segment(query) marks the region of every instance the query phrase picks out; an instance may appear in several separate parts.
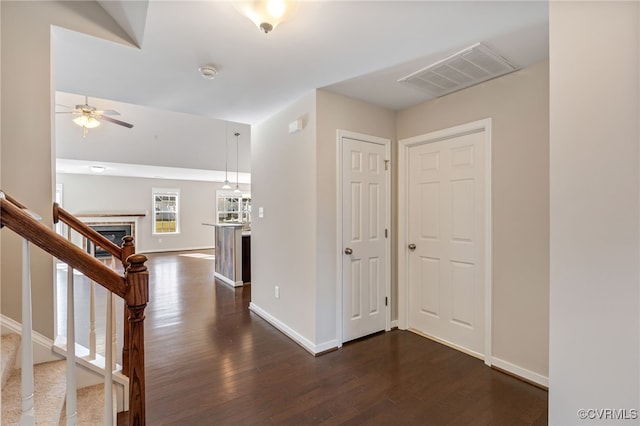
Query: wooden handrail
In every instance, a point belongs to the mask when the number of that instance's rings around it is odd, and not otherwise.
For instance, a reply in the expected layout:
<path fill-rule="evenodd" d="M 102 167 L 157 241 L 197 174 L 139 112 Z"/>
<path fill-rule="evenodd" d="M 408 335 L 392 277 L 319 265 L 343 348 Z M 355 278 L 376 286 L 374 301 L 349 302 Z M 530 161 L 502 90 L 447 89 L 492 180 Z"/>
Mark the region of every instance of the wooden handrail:
<path fill-rule="evenodd" d="M 79 233 L 117 258 L 122 261 L 122 251 L 120 247 L 81 221 L 59 206 L 58 203 L 53 203 L 53 222 L 57 223 L 61 221 L 66 224 Z"/>
<path fill-rule="evenodd" d="M 130 380 L 128 426 L 146 425 L 144 341 L 144 311 L 148 302 L 148 292 L 149 277 L 145 263 L 147 259 L 144 255 L 136 254 L 132 236 L 126 236 L 121 249 L 54 203 L 54 216 L 56 223 L 59 219 L 121 260 L 125 270 L 125 276 L 121 276 L 101 262 L 43 224 L 19 202 L 0 191 L 0 228 L 5 226 L 24 238 L 70 266 L 123 299 L 125 303 L 125 342 L 123 350 L 123 365 L 126 369 Z"/>
<path fill-rule="evenodd" d="M 108 267 L 44 225 L 8 198 L 0 199 L 0 222 L 5 226 L 50 254 L 66 263 L 91 279 L 99 283 L 112 292 L 120 297 L 125 298 L 127 292 L 125 279 Z"/>

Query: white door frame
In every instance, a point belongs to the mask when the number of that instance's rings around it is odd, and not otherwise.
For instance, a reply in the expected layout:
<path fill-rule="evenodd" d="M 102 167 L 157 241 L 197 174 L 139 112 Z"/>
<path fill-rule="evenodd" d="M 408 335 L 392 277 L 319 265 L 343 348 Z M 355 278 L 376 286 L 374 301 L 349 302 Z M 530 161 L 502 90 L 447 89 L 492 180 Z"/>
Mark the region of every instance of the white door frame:
<path fill-rule="evenodd" d="M 336 269 L 336 328 L 336 334 L 339 348 L 343 346 L 343 272 L 344 264 L 343 241 L 342 210 L 343 206 L 342 199 L 343 193 L 342 188 L 343 172 L 342 174 L 343 161 L 342 154 L 343 138 L 355 139 L 364 142 L 383 145 L 385 149 L 386 160 L 391 160 L 391 140 L 384 138 L 338 129 L 337 134 L 336 152 L 337 160 L 337 204 L 336 216 L 337 220 Z M 384 201 L 386 210 L 385 228 L 389 231 L 385 244 L 385 260 L 386 266 L 385 291 L 388 302 L 386 306 L 386 319 L 385 330 L 389 332 L 391 321 L 390 315 L 391 311 L 391 236 L 391 168 L 386 174 L 386 196 Z"/>
<path fill-rule="evenodd" d="M 491 142 L 492 138 L 491 129 L 492 122 L 491 118 L 477 121 L 405 139 L 399 140 L 398 165 L 398 227 L 399 231 L 397 248 L 398 252 L 398 312 L 399 328 L 407 330 L 408 326 L 408 257 L 406 251 L 408 240 L 408 199 L 407 194 L 409 178 L 408 174 L 409 150 L 413 146 L 440 141 L 472 133 L 485 132 L 485 228 L 486 232 L 485 245 L 485 274 L 484 278 L 485 318 L 484 361 L 486 365 L 492 365 L 492 203 Z"/>

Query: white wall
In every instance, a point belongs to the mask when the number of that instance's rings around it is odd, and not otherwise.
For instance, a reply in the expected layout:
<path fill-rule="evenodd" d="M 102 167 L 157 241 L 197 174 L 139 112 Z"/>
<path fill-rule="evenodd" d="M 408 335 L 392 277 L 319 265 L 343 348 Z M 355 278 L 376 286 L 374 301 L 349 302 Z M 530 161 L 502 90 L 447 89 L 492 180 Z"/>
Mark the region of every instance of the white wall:
<path fill-rule="evenodd" d="M 315 91 L 308 94 L 260 124 L 252 127 L 251 155 L 252 183 L 252 303 L 260 308 L 277 320 L 287 325 L 296 333 L 311 342 L 316 342 L 316 228 L 316 96 Z M 289 123 L 299 118 L 303 118 L 304 128 L 301 132 L 291 135 L 287 132 Z M 280 286 L 280 299 L 274 297 L 274 286 Z M 264 210 L 264 217 L 259 219 L 258 210 L 261 206 Z"/>
<path fill-rule="evenodd" d="M 53 179 L 54 148 L 52 142 L 53 87 L 50 73 L 52 57 L 51 46 L 51 25 L 61 26 L 117 42 L 128 43 L 130 39 L 115 23 L 96 2 L 1 1 L 1 20 L 2 127 L 2 156 L 1 171 L 3 190 L 22 202 L 43 216 L 44 224 L 51 225 L 51 208 L 54 194 Z M 32 252 L 32 290 L 34 297 L 34 329 L 49 338 L 53 338 L 53 263 L 50 256 L 35 248 Z M 2 313 L 17 321 L 21 321 L 20 308 L 20 240 L 11 231 L 3 230 L 1 267 L 2 281 Z"/>
<path fill-rule="evenodd" d="M 214 228 L 201 223 L 215 223 L 215 200 L 216 190 L 221 189 L 222 183 L 188 181 L 184 180 L 151 179 L 67 174 L 58 173 L 56 182 L 63 185 L 63 208 L 71 213 L 125 211 L 146 212 L 147 216 L 139 218 L 137 231 L 136 252 L 151 252 L 185 250 L 214 247 Z M 152 235 L 152 188 L 174 188 L 180 190 L 180 234 Z M 242 190 L 249 192 L 250 186 L 240 185 Z"/>
<path fill-rule="evenodd" d="M 89 97 L 89 104 L 100 109 L 113 109 L 121 113 L 115 118 L 135 124 L 131 129 L 105 122 L 98 127 L 90 130 L 84 139 L 82 129 L 72 122 L 73 115 L 65 114 L 55 114 L 56 158 L 188 168 L 211 170 L 225 170 L 225 145 L 228 144 L 228 162 L 229 170 L 236 171 L 236 141 L 235 132 L 240 132 L 238 163 L 240 172 L 250 172 L 250 126 L 245 124 L 226 122 L 202 116 L 198 116 L 112 101 L 98 99 Z M 56 103 L 72 107 L 78 104 L 84 104 L 84 97 L 56 91 Z M 61 107 L 56 108 L 60 111 L 68 111 Z"/>
<path fill-rule="evenodd" d="M 500 78 L 421 104 L 398 113 L 398 138 L 402 139 L 490 117 L 492 118 L 492 181 L 493 283 L 493 343 L 492 352 L 495 362 L 503 368 L 511 368 L 510 364 L 524 370 L 513 371 L 545 384 L 548 374 L 549 245 L 549 176 L 548 107 L 549 103 L 548 62 L 543 62 Z"/>
<path fill-rule="evenodd" d="M 640 409 L 639 239 L 640 225 L 639 193 L 640 189 L 639 126 L 640 111 L 639 74 L 640 45 L 639 40 L 639 2 L 612 2 L 551 2 L 550 7 L 550 182 L 551 253 L 550 274 L 550 368 L 549 423 L 553 425 L 616 424 L 639 424 L 640 419 L 610 420 L 598 417 L 585 421 L 578 417 L 578 409 L 627 409 L 627 417 L 631 417 L 630 409 Z"/>

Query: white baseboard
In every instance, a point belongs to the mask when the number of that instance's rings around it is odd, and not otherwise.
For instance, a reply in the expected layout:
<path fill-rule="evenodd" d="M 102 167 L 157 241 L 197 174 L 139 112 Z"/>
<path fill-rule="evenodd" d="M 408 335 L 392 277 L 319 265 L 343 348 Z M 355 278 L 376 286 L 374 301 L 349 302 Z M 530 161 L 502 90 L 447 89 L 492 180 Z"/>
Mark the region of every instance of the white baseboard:
<path fill-rule="evenodd" d="M 218 279 L 226 284 L 231 287 L 242 287 L 244 282 L 240 281 L 234 281 L 221 274 L 217 272 L 214 272 L 214 277 Z"/>
<path fill-rule="evenodd" d="M 397 320 L 392 320 L 390 324 L 390 328 L 392 329 L 397 328 L 399 328 L 399 321 Z"/>
<path fill-rule="evenodd" d="M 264 310 L 250 301 L 249 309 L 255 313 L 297 343 L 314 356 L 326 351 L 338 348 L 338 341 L 336 339 L 318 344 L 315 344 Z"/>
<path fill-rule="evenodd" d="M 65 359 L 52 351 L 54 341 L 35 331 L 32 331 L 33 351 L 33 358 L 34 364 L 60 360 Z M 2 334 L 9 333 L 22 334 L 22 325 L 16 321 L 4 315 L 0 315 L 0 321 L 2 329 Z M 19 353 L 16 362 L 16 367 L 21 368 L 21 362 L 20 355 Z"/>
<path fill-rule="evenodd" d="M 181 248 L 166 248 L 158 249 L 160 248 L 152 249 L 141 249 L 135 252 L 138 254 L 159 253 L 173 252 L 184 251 L 207 250 L 211 250 L 215 247 L 183 247 Z M 135 250 L 138 250 L 137 246 Z"/>
<path fill-rule="evenodd" d="M 505 371 L 514 375 L 522 378 L 526 380 L 537 384 L 546 388 L 548 388 L 549 384 L 549 378 L 511 363 L 507 361 L 494 357 L 492 357 L 492 366 Z"/>

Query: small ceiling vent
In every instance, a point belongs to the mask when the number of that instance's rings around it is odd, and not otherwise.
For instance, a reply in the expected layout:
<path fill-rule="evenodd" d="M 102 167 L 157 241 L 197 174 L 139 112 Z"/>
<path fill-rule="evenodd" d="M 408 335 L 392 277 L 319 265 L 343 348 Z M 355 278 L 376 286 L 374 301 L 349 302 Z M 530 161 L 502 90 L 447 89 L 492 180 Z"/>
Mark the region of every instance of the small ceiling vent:
<path fill-rule="evenodd" d="M 480 43 L 478 43 L 451 56 L 426 67 L 398 80 L 398 82 L 408 84 L 419 88 L 428 93 L 433 97 L 439 97 L 471 86 L 506 74 L 518 70 L 515 66 L 499 55 Z"/>

